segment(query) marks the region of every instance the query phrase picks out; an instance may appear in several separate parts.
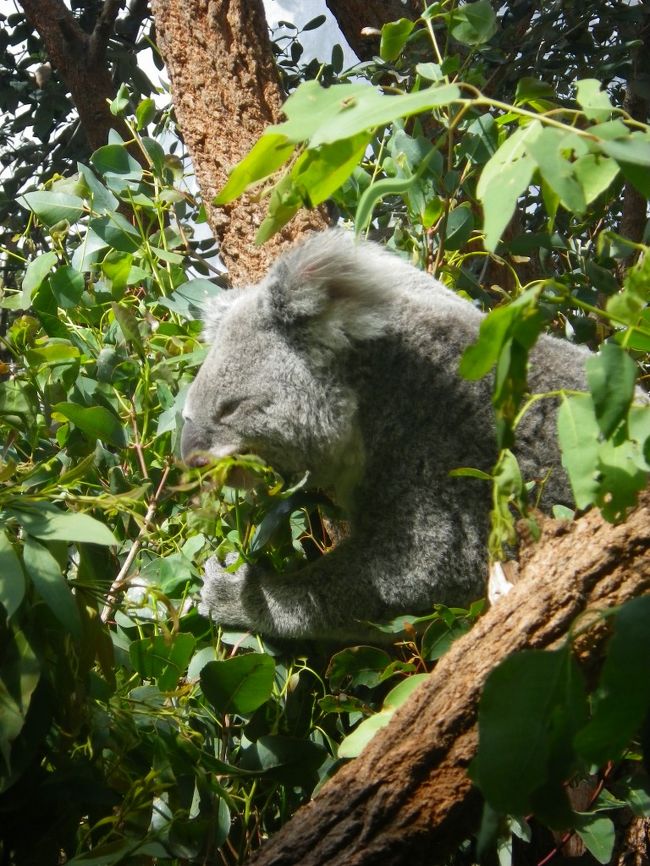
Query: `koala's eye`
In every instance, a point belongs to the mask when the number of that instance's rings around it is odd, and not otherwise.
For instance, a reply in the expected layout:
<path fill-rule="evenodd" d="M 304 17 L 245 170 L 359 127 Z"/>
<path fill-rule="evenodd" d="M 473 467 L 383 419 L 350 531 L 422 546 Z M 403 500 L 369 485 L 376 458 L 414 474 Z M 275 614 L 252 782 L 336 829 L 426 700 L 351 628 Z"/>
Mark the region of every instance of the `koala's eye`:
<path fill-rule="evenodd" d="M 213 421 L 222 421 L 233 415 L 243 402 L 242 398 L 232 398 L 234 399 L 227 400 L 218 405 L 213 417 Z"/>

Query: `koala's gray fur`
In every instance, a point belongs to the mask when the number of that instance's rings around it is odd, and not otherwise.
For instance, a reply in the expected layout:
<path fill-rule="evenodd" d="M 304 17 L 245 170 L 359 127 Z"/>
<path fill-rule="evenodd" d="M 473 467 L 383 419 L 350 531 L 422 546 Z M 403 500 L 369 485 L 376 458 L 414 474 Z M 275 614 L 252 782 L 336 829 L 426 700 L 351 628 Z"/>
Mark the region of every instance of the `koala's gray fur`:
<path fill-rule="evenodd" d="M 206 451 L 217 457 L 244 452 L 258 453 L 286 477 L 310 471 L 311 484 L 330 490 L 349 512 L 352 534 L 329 554 L 284 577 L 248 565 L 229 575 L 214 557 L 208 562 L 200 610 L 225 626 L 249 628 L 270 636 L 362 639 L 370 634 L 363 622 L 386 620 L 400 613 L 429 612 L 433 603 L 463 604 L 484 593 L 490 488 L 485 481 L 448 475 L 451 469 L 465 465 L 491 471 L 496 458 L 490 377 L 474 382 L 462 379 L 457 371 L 463 349 L 475 340 L 483 314 L 435 280 L 376 245 L 356 241 L 345 232 L 331 231 L 313 236 L 280 258 L 259 285 L 223 293 L 206 315 L 205 330 L 212 347 L 187 397 L 182 454 Z M 556 445 L 555 407 L 547 399 L 534 405 L 520 427 L 516 452 L 525 477 L 541 479 L 552 469 L 542 504 L 570 500 Z M 584 387 L 584 350 L 544 335 L 531 355 L 530 391 Z"/>

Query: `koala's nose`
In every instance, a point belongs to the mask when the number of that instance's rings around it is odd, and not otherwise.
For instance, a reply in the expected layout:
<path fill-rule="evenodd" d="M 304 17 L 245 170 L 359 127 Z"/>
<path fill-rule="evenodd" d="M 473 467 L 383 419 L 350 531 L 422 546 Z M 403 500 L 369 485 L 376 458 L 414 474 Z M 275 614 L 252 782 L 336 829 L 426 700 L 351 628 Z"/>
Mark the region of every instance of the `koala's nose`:
<path fill-rule="evenodd" d="M 189 420 L 185 419 L 181 435 L 181 454 L 184 461 L 188 466 L 197 468 L 208 465 L 211 462 L 208 456 L 201 452 L 202 446 L 200 429 Z"/>

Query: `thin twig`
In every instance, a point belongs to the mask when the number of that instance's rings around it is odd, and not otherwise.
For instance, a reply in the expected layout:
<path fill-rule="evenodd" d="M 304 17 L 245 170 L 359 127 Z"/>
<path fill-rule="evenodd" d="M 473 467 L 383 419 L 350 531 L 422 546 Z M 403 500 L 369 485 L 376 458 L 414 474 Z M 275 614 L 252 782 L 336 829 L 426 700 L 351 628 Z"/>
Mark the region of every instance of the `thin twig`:
<path fill-rule="evenodd" d="M 134 541 L 121 569 L 109 589 L 101 616 L 102 622 L 106 623 L 114 611 L 119 594 L 128 586 L 130 580 L 129 571 L 141 547 L 145 536 L 149 530 L 171 467 L 166 466 L 157 489 L 150 501 L 141 527 L 137 537 Z"/>

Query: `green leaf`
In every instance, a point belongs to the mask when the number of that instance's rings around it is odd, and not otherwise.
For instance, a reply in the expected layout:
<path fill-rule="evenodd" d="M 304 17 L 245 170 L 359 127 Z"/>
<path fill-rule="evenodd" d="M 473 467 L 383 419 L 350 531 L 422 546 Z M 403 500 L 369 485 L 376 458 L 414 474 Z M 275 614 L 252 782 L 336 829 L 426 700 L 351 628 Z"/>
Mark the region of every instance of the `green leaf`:
<path fill-rule="evenodd" d="M 103 217 L 92 219 L 89 225 L 90 229 L 109 246 L 116 250 L 129 253 L 137 252 L 142 243 L 142 239 L 136 229 L 119 213 L 115 212 Z"/>
<path fill-rule="evenodd" d="M 85 286 L 83 274 L 68 265 L 58 268 L 50 278 L 50 287 L 53 295 L 58 306 L 64 309 L 74 308 L 79 302 Z"/>
<path fill-rule="evenodd" d="M 534 159 L 543 178 L 556 193 L 562 203 L 567 209 L 581 214 L 586 208 L 585 196 L 581 186 L 574 175 L 574 164 L 564 157 L 564 153 L 572 150 L 576 137 L 573 133 L 567 134 L 560 130 L 545 126 L 526 138 L 526 152 Z"/>
<path fill-rule="evenodd" d="M 118 205 L 118 200 L 108 188 L 102 184 L 91 169 L 81 163 L 77 163 L 77 167 L 87 186 L 91 197 L 91 204 L 93 213 L 102 213 L 108 211 L 114 211 Z"/>
<path fill-rule="evenodd" d="M 18 203 L 32 211 L 48 226 L 52 226 L 64 220 L 70 223 L 76 222 L 85 210 L 83 200 L 77 196 L 55 191 L 37 191 L 35 192 L 27 193 L 17 199 Z"/>
<path fill-rule="evenodd" d="M 33 293 L 39 289 L 48 274 L 57 263 L 57 256 L 54 251 L 50 251 L 40 255 L 28 263 L 22 283 L 22 297 L 21 304 L 23 309 L 28 309 L 30 305 Z"/>
<path fill-rule="evenodd" d="M 395 710 L 399 708 L 423 682 L 429 679 L 429 674 L 424 673 L 420 674 L 413 674 L 404 679 L 391 689 L 384 699 L 382 706 L 383 710 Z"/>
<path fill-rule="evenodd" d="M 248 653 L 224 660 L 210 662 L 203 667 L 200 674 L 201 688 L 206 698 L 218 712 L 245 714 L 251 713 L 267 701 L 271 696 L 275 672 L 275 664 L 272 657 L 263 653 Z"/>
<path fill-rule="evenodd" d="M 381 30 L 380 51 L 380 55 L 381 59 L 391 62 L 398 58 L 402 50 L 415 26 L 415 22 L 406 18 L 402 18 L 396 21 L 384 24 Z"/>
<path fill-rule="evenodd" d="M 538 791 L 560 783 L 569 776 L 573 766 L 573 756 L 570 748 L 571 736 L 584 722 L 587 710 L 585 693 L 579 670 L 567 647 L 556 651 L 527 650 L 510 656 L 491 672 L 485 684 L 479 707 L 479 742 L 477 756 L 471 767 L 471 775 L 492 808 L 501 813 L 524 815 L 532 810 L 533 795 Z"/>
<path fill-rule="evenodd" d="M 298 187 L 303 198 L 310 206 L 316 206 L 326 200 L 344 183 L 362 158 L 370 140 L 370 135 L 364 132 L 351 138 L 324 145 L 314 150 L 307 150 L 295 164 L 291 173 L 292 182 Z"/>
<path fill-rule="evenodd" d="M 646 199 L 650 199 L 650 173 L 646 166 L 642 166 L 619 161 L 620 168 L 626 180 L 630 182 Z"/>
<path fill-rule="evenodd" d="M 373 86 L 363 84 L 335 85 L 325 88 L 315 81 L 309 81 L 300 85 L 285 103 L 284 110 L 289 121 L 270 128 L 269 133 L 283 135 L 288 141 L 296 143 L 308 141 L 311 148 L 354 136 L 404 117 L 447 104 L 459 98 L 461 90 L 455 85 L 437 85 L 411 94 L 385 95 Z"/>
<path fill-rule="evenodd" d="M 122 82 L 115 97 L 110 103 L 109 108 L 112 115 L 118 116 L 129 106 L 129 92 L 126 84 Z"/>
<path fill-rule="evenodd" d="M 557 422 L 559 441 L 562 454 L 562 463 L 568 474 L 576 504 L 579 509 L 585 508 L 595 502 L 599 487 L 598 475 L 599 463 L 599 438 L 600 430 L 595 414 L 592 398 L 587 393 L 564 398 L 559 408 Z"/>
<path fill-rule="evenodd" d="M 138 326 L 138 322 L 136 317 L 133 312 L 129 307 L 123 306 L 115 302 L 111 302 L 111 308 L 124 338 L 128 342 L 130 342 L 140 356 L 144 357 L 145 352 Z"/>
<path fill-rule="evenodd" d="M 0 754 L 7 767 L 11 767 L 12 747 L 25 724 L 32 697 L 40 678 L 41 666 L 37 656 L 24 633 L 15 627 L 3 631 L 3 651 L 0 657 Z"/>
<path fill-rule="evenodd" d="M 525 127 L 520 128 L 507 139 L 485 165 L 477 185 L 477 196 L 482 201 L 484 212 L 485 248 L 490 251 L 494 251 L 513 214 L 519 197 L 529 187 L 535 168 L 535 163 L 526 152 L 526 142 L 529 137 L 536 134 L 539 124 L 537 120 Z"/>
<path fill-rule="evenodd" d="M 592 396 L 595 415 L 604 437 L 609 438 L 627 414 L 633 399 L 636 375 L 636 365 L 627 352 L 620 346 L 614 343 L 606 343 L 600 346 L 598 354 L 588 358 L 585 364 L 587 379 Z"/>
<path fill-rule="evenodd" d="M 359 756 L 363 750 L 374 737 L 376 733 L 387 725 L 390 721 L 393 715 L 393 711 L 380 711 L 365 719 L 348 735 L 343 739 L 339 745 L 337 753 L 339 758 L 354 758 Z"/>
<path fill-rule="evenodd" d="M 497 20 L 489 0 L 478 0 L 478 2 L 468 3 L 455 9 L 451 15 L 451 35 L 462 44 L 474 46 L 484 44 L 497 32 Z"/>
<path fill-rule="evenodd" d="M 25 578 L 20 560 L 5 532 L 0 532 L 0 603 L 4 608 L 7 618 L 10 619 L 19 608 L 25 595 Z"/>
<path fill-rule="evenodd" d="M 492 481 L 493 476 L 490 474 L 472 467 L 461 467 L 456 469 L 450 470 L 449 475 L 451 477 L 471 477 L 487 481 Z"/>
<path fill-rule="evenodd" d="M 576 831 L 584 843 L 587 849 L 600 864 L 610 864 L 614 848 L 616 836 L 614 823 L 610 818 L 596 814 L 581 814 L 576 824 Z"/>
<path fill-rule="evenodd" d="M 157 299 L 156 303 L 161 306 L 167 307 L 185 318 L 196 320 L 200 319 L 210 299 L 215 297 L 223 291 L 222 287 L 205 278 L 196 278 L 185 282 L 178 286 L 169 297 Z"/>
<path fill-rule="evenodd" d="M 355 686 L 363 685 L 371 688 L 379 684 L 382 680 L 381 674 L 390 663 L 390 657 L 384 650 L 368 646 L 354 646 L 338 652 L 331 658 L 327 672 L 327 676 L 333 689 L 337 689 L 348 684 Z"/>
<path fill-rule="evenodd" d="M 645 405 L 643 406 L 631 406 L 628 416 L 628 431 L 630 439 L 636 441 L 639 447 L 640 457 L 642 461 L 638 464 L 646 469 L 650 470 L 650 406 Z"/>
<path fill-rule="evenodd" d="M 60 416 L 58 420 L 69 420 L 84 433 L 92 443 L 98 439 L 119 448 L 124 447 L 126 443 L 125 431 L 122 423 L 118 416 L 103 406 L 83 407 L 77 404 L 68 402 L 56 403 L 52 408 L 54 413 Z"/>
<path fill-rule="evenodd" d="M 599 148 L 606 154 L 614 159 L 619 163 L 628 163 L 645 167 L 650 169 L 650 136 L 645 133 L 632 133 L 628 138 L 616 140 L 600 140 L 598 143 Z"/>
<path fill-rule="evenodd" d="M 47 503 L 39 503 L 28 507 L 19 507 L 15 505 L 6 511 L 20 523 L 29 534 L 37 538 L 48 541 L 84 542 L 106 546 L 117 546 L 118 542 L 112 532 L 102 523 L 89 515 L 70 511 L 62 511 L 58 508 Z"/>
<path fill-rule="evenodd" d="M 628 269 L 624 279 L 623 291 L 609 298 L 607 304 L 607 311 L 628 324 L 633 326 L 643 322 L 643 316 L 646 311 L 646 306 L 650 301 L 650 256 L 645 255 L 641 259 Z"/>
<path fill-rule="evenodd" d="M 596 79 L 584 79 L 576 82 L 576 100 L 589 120 L 600 122 L 607 121 L 611 116 L 613 109 L 608 94 L 601 90 L 602 84 Z"/>
<path fill-rule="evenodd" d="M 315 774 L 326 758 L 328 753 L 322 746 L 309 740 L 277 735 L 266 735 L 259 738 L 242 752 L 240 763 L 243 770 L 262 772 L 286 784 L 293 785 L 302 785 L 313 784 Z"/>
<path fill-rule="evenodd" d="M 576 748 L 587 761 L 603 766 L 608 760 L 618 760 L 641 726 L 650 708 L 650 597 L 644 596 L 629 601 L 621 607 L 614 620 L 614 634 L 609 643 L 607 654 L 598 686 L 594 694 L 592 719 L 577 735 L 575 741 Z"/>
<path fill-rule="evenodd" d="M 108 144 L 95 151 L 90 158 L 93 165 L 101 175 L 116 175 L 127 179 L 140 181 L 142 174 L 142 167 L 129 153 L 125 145 L 121 144 Z"/>
<path fill-rule="evenodd" d="M 316 29 L 324 24 L 326 20 L 326 16 L 321 14 L 316 16 L 308 21 L 302 28 L 302 32 L 310 31 Z"/>
<path fill-rule="evenodd" d="M 141 143 L 151 162 L 155 174 L 162 179 L 166 166 L 166 155 L 160 143 L 154 139 L 144 135 L 141 139 Z M 181 196 L 176 200 L 183 200 L 183 196 L 175 190 L 166 189 L 161 191 L 160 196 L 163 200 L 171 196 L 174 198 Z M 157 208 L 156 202 L 149 200 L 153 209 Z M 134 200 L 137 200 L 137 196 L 134 196 Z"/>
<path fill-rule="evenodd" d="M 619 172 L 619 168 L 614 160 L 606 158 L 597 154 L 585 154 L 573 163 L 573 172 L 583 191 L 586 203 L 590 203 L 609 188 Z"/>
<path fill-rule="evenodd" d="M 149 638 L 132 641 L 129 647 L 129 655 L 132 665 L 143 678 L 156 680 L 159 689 L 164 692 L 174 690 L 181 676 L 185 673 L 196 646 L 196 640 L 192 634 L 186 633 L 177 633 L 169 636 L 159 635 Z"/>
<path fill-rule="evenodd" d="M 135 112 L 137 124 L 137 129 L 140 131 L 146 128 L 154 118 L 156 113 L 156 108 L 154 100 L 150 98 L 145 98 L 138 105 Z"/>
<path fill-rule="evenodd" d="M 469 207 L 462 205 L 453 209 L 449 214 L 447 218 L 445 238 L 445 248 L 449 250 L 459 250 L 466 244 L 474 228 L 474 217 Z"/>
<path fill-rule="evenodd" d="M 29 575 L 36 590 L 59 621 L 70 633 L 74 638 L 79 639 L 81 634 L 81 623 L 76 603 L 65 578 L 57 561 L 47 548 L 29 535 L 25 538 L 24 553 L 24 561 L 26 570 Z"/>
<path fill-rule="evenodd" d="M 647 485 L 648 470 L 638 443 L 628 440 L 615 444 L 610 440 L 606 440 L 599 446 L 599 466 L 600 482 L 596 501 L 604 518 L 613 523 L 624 521 L 628 509 L 636 505 L 638 493 Z"/>
<path fill-rule="evenodd" d="M 482 320 L 477 341 L 466 348 L 461 359 L 460 372 L 463 377 L 469 379 L 478 379 L 486 375 L 497 362 L 514 337 L 523 348 L 530 349 L 534 343 L 543 325 L 539 310 L 539 289 L 534 287 L 525 291 L 514 301 L 507 305 L 495 308 Z"/>
<path fill-rule="evenodd" d="M 388 124 L 399 118 L 406 117 L 451 103 L 460 97 L 460 89 L 455 85 L 435 85 L 414 93 L 395 95 L 386 95 L 372 87 L 363 87 L 363 91 L 345 101 L 331 119 L 324 122 L 310 139 L 310 147 L 346 138 L 350 138 L 364 131 Z"/>
<path fill-rule="evenodd" d="M 515 104 L 518 105 L 529 103 L 538 103 L 545 100 L 554 100 L 556 95 L 552 85 L 547 82 L 531 77 L 523 77 L 517 81 L 515 96 Z"/>
<path fill-rule="evenodd" d="M 249 153 L 236 165 L 230 173 L 227 183 L 215 199 L 215 204 L 223 205 L 233 201 L 249 186 L 259 180 L 272 174 L 289 159 L 295 148 L 295 144 L 288 141 L 285 135 L 267 131 L 256 143 Z"/>
<path fill-rule="evenodd" d="M 436 660 L 442 657 L 448 650 L 455 641 L 469 630 L 469 623 L 460 621 L 455 622 L 451 625 L 441 620 L 436 620 L 428 626 L 422 638 L 422 648 L 421 650 L 423 657 L 430 661 Z"/>
<path fill-rule="evenodd" d="M 113 250 L 108 253 L 101 262 L 101 269 L 111 284 L 111 291 L 114 297 L 119 297 L 124 290 L 129 285 L 133 258 L 132 254 Z"/>

